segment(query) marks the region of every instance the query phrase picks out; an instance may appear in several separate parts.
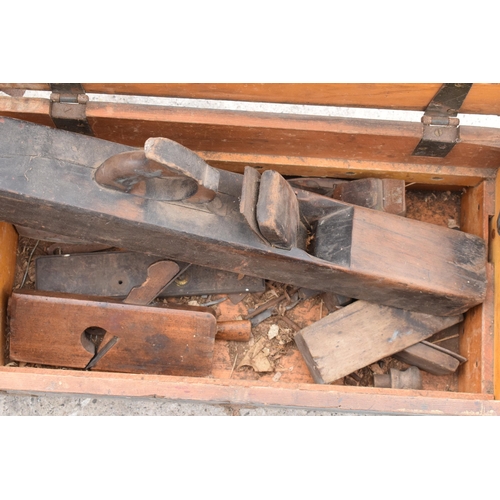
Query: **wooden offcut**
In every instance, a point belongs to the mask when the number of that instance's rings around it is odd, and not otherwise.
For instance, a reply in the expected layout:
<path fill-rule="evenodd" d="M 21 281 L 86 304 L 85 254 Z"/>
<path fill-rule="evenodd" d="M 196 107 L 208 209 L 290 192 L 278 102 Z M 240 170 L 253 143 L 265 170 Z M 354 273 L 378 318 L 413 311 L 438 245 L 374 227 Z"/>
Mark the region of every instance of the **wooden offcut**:
<path fill-rule="evenodd" d="M 428 338 L 435 333 L 455 324 L 462 320 L 462 316 L 441 317 L 373 304 L 363 301 L 357 301 L 305 328 L 295 335 L 295 341 L 306 362 L 316 383 L 330 383 L 355 371 Z"/>

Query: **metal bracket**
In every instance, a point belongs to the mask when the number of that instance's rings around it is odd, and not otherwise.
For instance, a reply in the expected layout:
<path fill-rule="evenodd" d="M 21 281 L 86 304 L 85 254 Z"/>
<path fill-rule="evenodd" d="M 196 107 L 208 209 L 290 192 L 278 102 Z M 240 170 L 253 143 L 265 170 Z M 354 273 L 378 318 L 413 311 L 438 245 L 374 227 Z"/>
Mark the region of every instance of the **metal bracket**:
<path fill-rule="evenodd" d="M 444 157 L 451 151 L 456 143 L 459 142 L 459 120 L 457 117 L 458 112 L 473 84 L 463 83 L 448 84 L 443 85 L 429 104 L 422 118 L 423 128 L 423 137 L 412 154 L 413 156 Z"/>
<path fill-rule="evenodd" d="M 56 127 L 65 130 L 93 136 L 93 132 L 87 120 L 86 113 L 86 105 L 89 99 L 84 90 L 81 84 L 63 83 L 50 84 L 52 92 L 50 99 L 50 115 Z"/>

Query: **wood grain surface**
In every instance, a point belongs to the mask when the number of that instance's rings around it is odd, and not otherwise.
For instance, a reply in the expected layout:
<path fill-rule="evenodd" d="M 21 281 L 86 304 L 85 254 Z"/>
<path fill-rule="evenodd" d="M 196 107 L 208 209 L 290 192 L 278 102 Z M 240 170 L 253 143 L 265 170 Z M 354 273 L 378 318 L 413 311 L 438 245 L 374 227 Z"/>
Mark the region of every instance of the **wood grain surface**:
<path fill-rule="evenodd" d="M 2 179 L 0 206 L 4 220 L 24 226 L 31 226 L 56 233 L 196 264 L 309 288 L 413 310 L 420 310 L 435 314 L 454 315 L 484 301 L 486 282 L 485 268 L 486 252 L 484 240 L 465 233 L 360 207 L 356 207 L 313 193 L 296 191 L 302 216 L 306 219 L 316 211 L 324 216 L 348 208 L 354 211 L 350 266 L 321 260 L 298 248 L 287 251 L 265 246 L 248 226 L 238 209 L 238 192 L 242 184 L 242 175 L 221 171 L 222 192 L 217 197 L 221 203 L 219 207 L 200 207 L 187 203 L 171 203 L 148 200 L 100 187 L 93 179 L 94 166 L 127 147 L 97 139 L 6 119 L 0 125 L 3 136 L 0 164 Z M 24 141 L 24 154 L 20 155 L 17 143 Z M 219 198 L 226 195 L 226 203 Z"/>
<path fill-rule="evenodd" d="M 416 110 L 424 111 L 441 86 L 441 83 L 360 83 L 326 84 L 318 83 L 163 83 L 83 83 L 83 87 L 86 92 L 93 93 L 171 97 L 197 99 L 211 99 L 302 104 Z M 464 113 L 493 114 L 500 114 L 500 84 L 474 83 L 460 111 Z M 50 85 L 41 83 L 35 84 L 15 83 L 13 84 L 0 84 L 0 89 L 17 88 L 35 90 L 50 90 Z"/>
<path fill-rule="evenodd" d="M 316 383 L 330 383 L 355 371 L 428 338 L 435 333 L 455 324 L 462 320 L 462 316 L 440 317 L 372 304 L 364 301 L 357 301 L 305 328 L 295 335 L 295 341 L 304 358 Z"/>
<path fill-rule="evenodd" d="M 92 327 L 105 330 L 102 347 L 114 337 L 118 337 L 118 342 L 96 365 L 95 370 L 134 373 L 152 373 L 170 375 L 206 376 L 210 374 L 216 330 L 216 321 L 212 313 L 131 305 L 78 296 L 33 291 L 15 292 L 9 301 L 10 331 L 10 358 L 18 361 L 59 367 L 84 368 L 94 355 L 85 339 L 84 331 Z"/>

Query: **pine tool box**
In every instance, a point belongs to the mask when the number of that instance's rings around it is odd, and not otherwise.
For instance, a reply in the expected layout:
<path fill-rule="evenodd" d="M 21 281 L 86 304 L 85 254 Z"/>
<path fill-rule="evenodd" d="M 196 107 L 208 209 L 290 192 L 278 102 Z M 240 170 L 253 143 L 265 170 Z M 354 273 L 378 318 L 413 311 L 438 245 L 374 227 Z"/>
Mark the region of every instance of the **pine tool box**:
<path fill-rule="evenodd" d="M 266 405 L 393 414 L 466 415 L 499 415 L 500 383 L 498 281 L 500 250 L 499 201 L 500 129 L 462 125 L 458 114 L 500 115 L 500 84 L 0 84 L 0 390 L 8 392 L 81 394 L 162 398 L 244 406 Z M 421 122 L 332 117 L 325 114 L 279 112 L 278 104 L 420 111 Z M 186 101 L 175 106 L 161 99 L 139 105 L 137 96 L 273 104 L 273 111 L 227 110 Z M 45 91 L 36 98 L 26 91 Z"/>

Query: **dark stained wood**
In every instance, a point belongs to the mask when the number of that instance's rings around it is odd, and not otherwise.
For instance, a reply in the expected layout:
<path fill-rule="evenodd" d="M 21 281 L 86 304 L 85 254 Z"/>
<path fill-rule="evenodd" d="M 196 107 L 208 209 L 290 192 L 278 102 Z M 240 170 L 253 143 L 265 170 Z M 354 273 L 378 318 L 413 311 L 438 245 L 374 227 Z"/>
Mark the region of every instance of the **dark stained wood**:
<path fill-rule="evenodd" d="M 338 184 L 331 195 L 333 198 L 360 206 L 398 215 L 404 216 L 406 211 L 405 196 L 405 181 L 393 179 L 364 178 L 366 179 L 355 180 Z"/>
<path fill-rule="evenodd" d="M 97 252 L 72 255 L 38 256 L 35 261 L 36 279 L 35 285 L 38 290 L 87 295 L 114 297 L 125 297 L 133 287 L 138 286 L 145 281 L 147 267 L 162 258 L 156 256 L 127 252 Z M 176 261 L 184 270 L 180 277 L 160 292 L 160 297 L 248 292 L 265 292 L 264 280 L 247 276 L 242 277 L 237 274 L 194 265 L 187 267 L 188 263 Z"/>
<path fill-rule="evenodd" d="M 319 258 L 343 266 L 350 267 L 353 241 L 353 230 L 354 208 L 349 206 L 344 209 L 323 217 L 317 222 L 314 237 L 314 255 Z"/>
<path fill-rule="evenodd" d="M 278 248 L 289 249 L 297 245 L 298 238 L 299 216 L 299 208 L 297 199 L 291 187 L 283 177 L 275 171 L 270 170 L 264 172 L 261 177 L 260 183 L 258 200 L 256 210 L 256 217 L 260 232 L 269 243 Z"/>
<path fill-rule="evenodd" d="M 149 265 L 147 272 L 147 277 L 143 284 L 137 287 L 134 287 L 123 301 L 124 304 L 141 305 L 146 306 L 152 302 L 175 276 L 179 273 L 180 269 L 179 265 L 172 261 L 159 261 Z"/>
<path fill-rule="evenodd" d="M 286 251 L 266 246 L 250 229 L 238 210 L 237 203 L 222 215 L 188 203 L 157 202 L 102 188 L 93 180 L 94 166 L 127 147 L 93 138 L 6 119 L 0 125 L 2 140 L 0 162 L 1 177 L 0 206 L 3 220 L 22 225 L 156 255 L 167 258 L 291 284 L 300 287 L 330 291 L 342 295 L 412 310 L 422 310 L 434 314 L 455 315 L 483 301 L 486 283 L 485 268 L 486 254 L 484 240 L 468 234 L 351 205 L 315 194 L 296 190 L 302 216 L 312 220 L 351 207 L 354 212 L 350 266 L 323 261 L 299 249 Z M 241 189 L 242 175 L 221 172 L 221 186 L 226 182 Z M 23 141 L 23 155 L 19 150 L 18 144 Z"/>
<path fill-rule="evenodd" d="M 446 317 L 438 317 L 423 313 L 416 313 L 394 308 L 368 303 L 364 301 L 357 301 L 305 328 L 295 335 L 295 341 L 317 383 L 330 383 L 353 372 L 415 344 L 448 327 L 462 320 L 462 316 Z"/>
<path fill-rule="evenodd" d="M 37 364 L 78 368 L 84 368 L 94 355 L 86 349 L 84 333 L 87 328 L 98 327 L 106 332 L 101 345 L 103 346 L 116 335 L 119 341 L 96 365 L 96 370 L 138 373 L 151 373 L 175 375 L 206 376 L 210 374 L 214 339 L 216 332 L 216 320 L 211 313 L 150 307 L 108 302 L 97 299 L 58 294 L 50 294 L 33 291 L 13 293 L 9 305 L 10 327 L 10 359 Z"/>
<path fill-rule="evenodd" d="M 436 375 L 445 375 L 453 373 L 457 370 L 460 364 L 459 360 L 452 356 L 423 343 L 419 343 L 409 347 L 402 351 L 392 355 L 397 359 L 403 362 L 417 367 L 429 373 Z"/>

